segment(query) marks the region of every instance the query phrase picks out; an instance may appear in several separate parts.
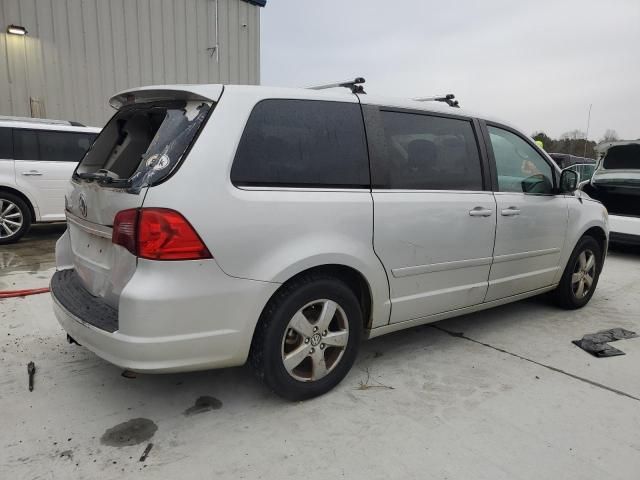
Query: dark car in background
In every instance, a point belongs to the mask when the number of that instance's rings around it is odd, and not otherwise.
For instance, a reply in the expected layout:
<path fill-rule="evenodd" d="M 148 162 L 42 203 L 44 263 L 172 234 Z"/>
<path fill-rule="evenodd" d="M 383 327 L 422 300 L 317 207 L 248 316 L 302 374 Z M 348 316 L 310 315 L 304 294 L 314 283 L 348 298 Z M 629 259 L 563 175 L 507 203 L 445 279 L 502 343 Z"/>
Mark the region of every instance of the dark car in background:
<path fill-rule="evenodd" d="M 597 162 L 595 159 L 563 153 L 549 153 L 549 155 L 561 169 L 569 169 L 577 172 L 580 176 L 580 180 L 583 181 L 589 180 L 595 170 Z"/>

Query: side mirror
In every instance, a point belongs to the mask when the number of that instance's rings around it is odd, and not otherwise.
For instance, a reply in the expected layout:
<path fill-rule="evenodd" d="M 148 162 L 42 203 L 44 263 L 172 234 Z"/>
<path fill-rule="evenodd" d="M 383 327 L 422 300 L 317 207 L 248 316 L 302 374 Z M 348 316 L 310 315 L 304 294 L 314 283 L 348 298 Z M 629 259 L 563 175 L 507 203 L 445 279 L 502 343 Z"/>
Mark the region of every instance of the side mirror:
<path fill-rule="evenodd" d="M 573 193 L 577 189 L 579 181 L 579 174 L 572 170 L 565 169 L 561 172 L 559 188 L 560 193 Z"/>

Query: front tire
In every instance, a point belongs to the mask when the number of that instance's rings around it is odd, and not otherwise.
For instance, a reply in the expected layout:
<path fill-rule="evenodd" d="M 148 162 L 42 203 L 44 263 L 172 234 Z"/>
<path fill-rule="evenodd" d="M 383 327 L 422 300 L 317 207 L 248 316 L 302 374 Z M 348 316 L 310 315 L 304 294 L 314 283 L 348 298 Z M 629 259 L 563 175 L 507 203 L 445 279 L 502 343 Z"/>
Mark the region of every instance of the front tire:
<path fill-rule="evenodd" d="M 574 309 L 581 308 L 588 303 L 595 291 L 602 267 L 602 251 L 600 245 L 593 237 L 586 235 L 579 240 L 568 262 L 559 284 L 554 293 L 556 303 L 563 308 L 568 309 Z"/>
<path fill-rule="evenodd" d="M 29 208 L 21 198 L 10 193 L 4 192 L 0 192 L 0 245 L 17 242 L 29 229 L 31 224 L 31 216 Z"/>
<path fill-rule="evenodd" d="M 252 344 L 250 360 L 258 375 L 270 389 L 283 398 L 294 401 L 304 400 L 327 393 L 344 378 L 354 363 L 362 336 L 362 313 L 357 297 L 345 283 L 333 277 L 319 274 L 312 274 L 303 276 L 283 286 L 270 301 L 260 319 Z"/>

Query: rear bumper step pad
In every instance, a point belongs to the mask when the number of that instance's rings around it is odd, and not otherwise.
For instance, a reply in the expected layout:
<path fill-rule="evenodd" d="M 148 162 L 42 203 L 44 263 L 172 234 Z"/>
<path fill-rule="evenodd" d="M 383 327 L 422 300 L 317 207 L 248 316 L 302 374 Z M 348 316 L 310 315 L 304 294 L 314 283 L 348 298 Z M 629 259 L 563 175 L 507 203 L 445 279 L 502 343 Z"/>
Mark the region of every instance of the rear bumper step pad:
<path fill-rule="evenodd" d="M 70 313 L 82 321 L 102 330 L 112 333 L 118 330 L 118 314 L 117 310 L 108 305 L 102 300 L 90 294 L 82 285 L 74 269 L 68 269 L 55 272 L 51 281 L 51 293 L 60 304 Z"/>

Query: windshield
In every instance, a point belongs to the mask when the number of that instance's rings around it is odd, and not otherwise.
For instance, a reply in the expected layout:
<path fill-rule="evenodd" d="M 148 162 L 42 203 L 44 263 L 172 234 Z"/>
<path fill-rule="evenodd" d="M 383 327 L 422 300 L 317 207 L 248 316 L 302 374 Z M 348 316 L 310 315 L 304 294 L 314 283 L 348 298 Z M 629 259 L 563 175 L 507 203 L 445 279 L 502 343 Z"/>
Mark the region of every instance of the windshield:
<path fill-rule="evenodd" d="M 640 170 L 640 144 L 630 144 L 626 145 L 612 146 L 607 152 L 603 162 L 603 166 L 605 170 L 618 169 L 635 169 Z"/>
<path fill-rule="evenodd" d="M 177 167 L 205 121 L 212 106 L 211 102 L 193 101 L 172 101 L 132 105 L 121 108 L 110 120 L 82 160 L 74 173 L 74 180 L 96 182 L 114 188 L 123 188 L 132 193 L 138 193 L 142 188 L 159 182 L 171 174 Z"/>

